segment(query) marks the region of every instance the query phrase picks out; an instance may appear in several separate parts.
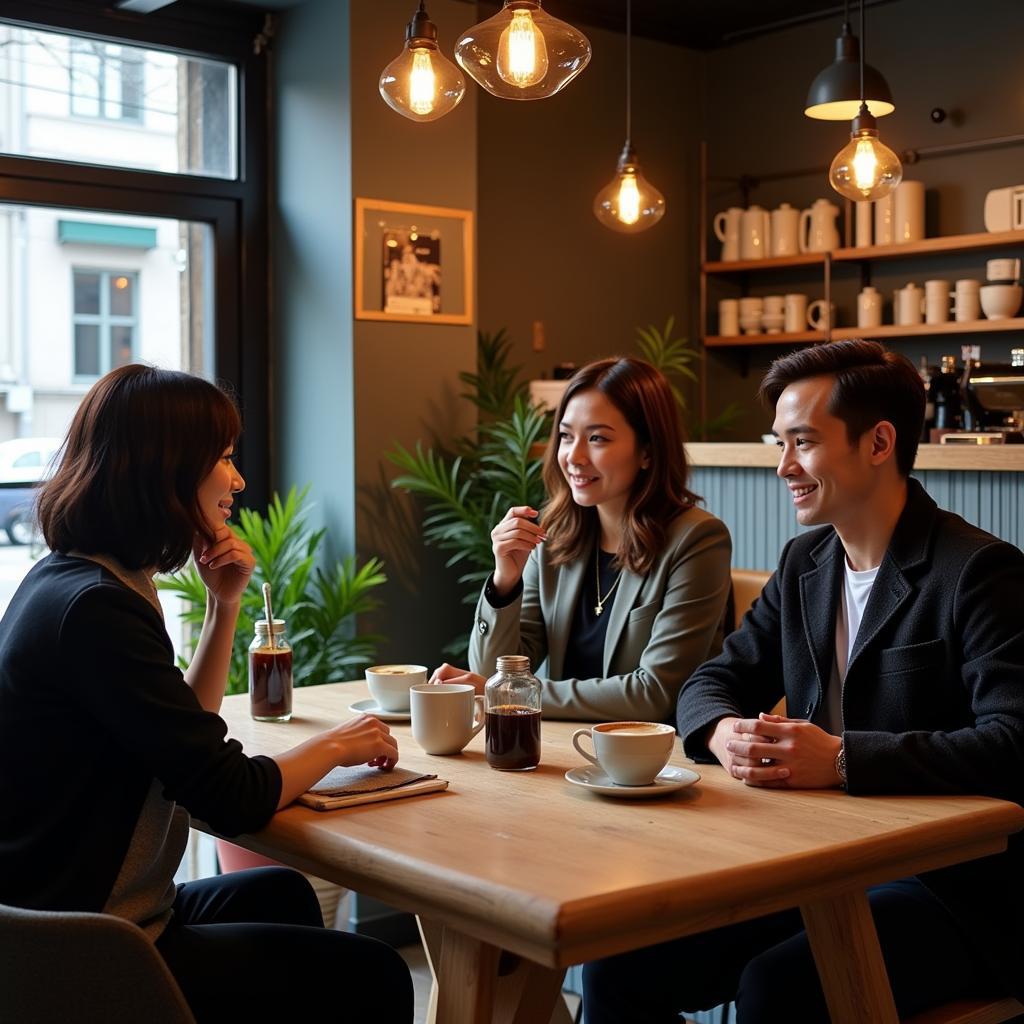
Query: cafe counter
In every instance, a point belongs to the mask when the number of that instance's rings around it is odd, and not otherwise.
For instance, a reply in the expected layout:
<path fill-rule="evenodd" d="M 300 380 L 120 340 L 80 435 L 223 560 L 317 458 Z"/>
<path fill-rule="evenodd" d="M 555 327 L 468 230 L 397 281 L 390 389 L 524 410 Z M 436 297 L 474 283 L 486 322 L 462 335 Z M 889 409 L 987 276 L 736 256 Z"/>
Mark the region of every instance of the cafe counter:
<path fill-rule="evenodd" d="M 800 532 L 787 491 L 775 475 L 779 453 L 774 445 L 762 443 L 692 443 L 686 446 L 692 472 L 690 488 L 703 497 L 706 509 L 724 520 L 733 538 L 733 566 L 746 568 L 774 570 L 784 543 Z M 1024 546 L 1024 445 L 920 445 L 913 473 L 940 506 L 962 515 L 966 520 L 1019 547 Z"/>

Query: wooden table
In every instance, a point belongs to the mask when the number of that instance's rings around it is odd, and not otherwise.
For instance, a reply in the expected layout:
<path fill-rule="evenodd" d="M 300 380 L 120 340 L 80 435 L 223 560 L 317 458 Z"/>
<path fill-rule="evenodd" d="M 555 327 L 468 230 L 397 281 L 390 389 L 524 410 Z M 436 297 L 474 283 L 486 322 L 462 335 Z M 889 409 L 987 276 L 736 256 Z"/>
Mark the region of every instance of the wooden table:
<path fill-rule="evenodd" d="M 1024 808 L 982 797 L 851 797 L 839 791 L 783 791 L 746 788 L 715 766 L 700 766 L 701 782 L 664 800 L 603 799 L 565 781 L 563 772 L 581 762 L 569 743 L 574 723 L 544 721 L 541 766 L 531 773 L 498 773 L 485 764 L 482 732 L 456 757 L 432 757 L 419 750 L 407 725 L 395 725 L 403 766 L 439 774 L 452 783 L 444 793 L 323 813 L 295 805 L 277 814 L 264 830 L 232 841 L 422 916 L 440 932 L 438 1024 L 547 1021 L 566 966 L 791 907 L 801 907 L 834 1024 L 895 1024 L 897 1018 L 864 891 L 872 884 L 1000 852 L 1008 836 L 1024 827 Z M 252 722 L 246 695 L 226 698 L 221 713 L 248 753 L 274 754 L 349 716 L 348 704 L 367 695 L 361 682 L 297 689 L 294 719 L 287 725 Z M 502 949 L 525 958 L 520 969 L 506 975 Z M 678 743 L 673 763 L 685 765 Z"/>

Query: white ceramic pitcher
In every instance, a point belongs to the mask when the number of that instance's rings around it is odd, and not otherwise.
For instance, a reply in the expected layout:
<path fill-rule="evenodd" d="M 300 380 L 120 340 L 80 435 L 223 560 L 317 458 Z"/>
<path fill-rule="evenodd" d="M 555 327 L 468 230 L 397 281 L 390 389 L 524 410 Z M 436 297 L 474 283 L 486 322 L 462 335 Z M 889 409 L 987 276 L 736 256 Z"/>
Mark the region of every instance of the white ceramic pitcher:
<path fill-rule="evenodd" d="M 713 220 L 713 229 L 716 236 L 723 245 L 721 256 L 721 261 L 735 261 L 739 259 L 739 243 L 741 218 L 744 212 L 742 208 L 732 207 L 716 214 Z"/>
<path fill-rule="evenodd" d="M 836 218 L 840 212 L 838 207 L 825 198 L 820 198 L 813 203 L 811 207 L 801 212 L 800 219 L 800 249 L 805 252 L 820 252 L 833 250 L 839 248 L 839 234 L 836 224 Z"/>
<path fill-rule="evenodd" d="M 743 212 L 740 225 L 740 258 L 744 260 L 754 260 L 767 258 L 769 254 L 770 225 L 769 212 L 754 204 Z"/>

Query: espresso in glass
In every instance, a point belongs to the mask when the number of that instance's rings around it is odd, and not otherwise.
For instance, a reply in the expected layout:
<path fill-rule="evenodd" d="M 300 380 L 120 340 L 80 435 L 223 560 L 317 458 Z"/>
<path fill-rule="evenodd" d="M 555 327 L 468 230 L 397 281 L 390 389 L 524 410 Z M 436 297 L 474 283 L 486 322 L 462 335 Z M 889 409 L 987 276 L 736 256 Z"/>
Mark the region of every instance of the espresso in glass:
<path fill-rule="evenodd" d="M 485 755 L 490 766 L 499 770 L 527 770 L 535 768 L 540 762 L 541 711 L 522 705 L 500 705 L 489 709 L 486 714 Z"/>

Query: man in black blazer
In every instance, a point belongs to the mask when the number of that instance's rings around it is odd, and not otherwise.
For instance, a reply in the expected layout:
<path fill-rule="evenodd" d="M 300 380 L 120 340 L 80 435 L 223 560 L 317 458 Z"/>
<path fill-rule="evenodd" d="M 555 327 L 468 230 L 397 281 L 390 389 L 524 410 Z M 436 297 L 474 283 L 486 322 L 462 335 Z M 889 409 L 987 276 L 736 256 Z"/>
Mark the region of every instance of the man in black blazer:
<path fill-rule="evenodd" d="M 1024 553 L 939 507 L 911 477 L 926 401 L 920 377 L 907 359 L 861 340 L 811 347 L 776 360 L 761 386 L 761 396 L 775 411 L 780 477 L 790 491 L 799 524 L 820 527 L 787 543 L 777 570 L 720 655 L 694 672 L 680 693 L 676 717 L 686 753 L 700 762 L 717 760 L 743 785 L 781 788 L 844 788 L 850 794 L 973 792 L 1024 803 Z M 1017 834 L 1003 854 L 879 886 L 868 893 L 900 1018 L 959 997 L 1012 994 L 1024 999 L 1024 834 Z M 794 910 L 587 964 L 583 973 L 586 1023 L 676 1021 L 681 1010 L 705 1009 L 735 999 L 739 1022 L 829 1021 L 800 913 Z M 785 696 L 788 717 L 764 712 Z"/>

